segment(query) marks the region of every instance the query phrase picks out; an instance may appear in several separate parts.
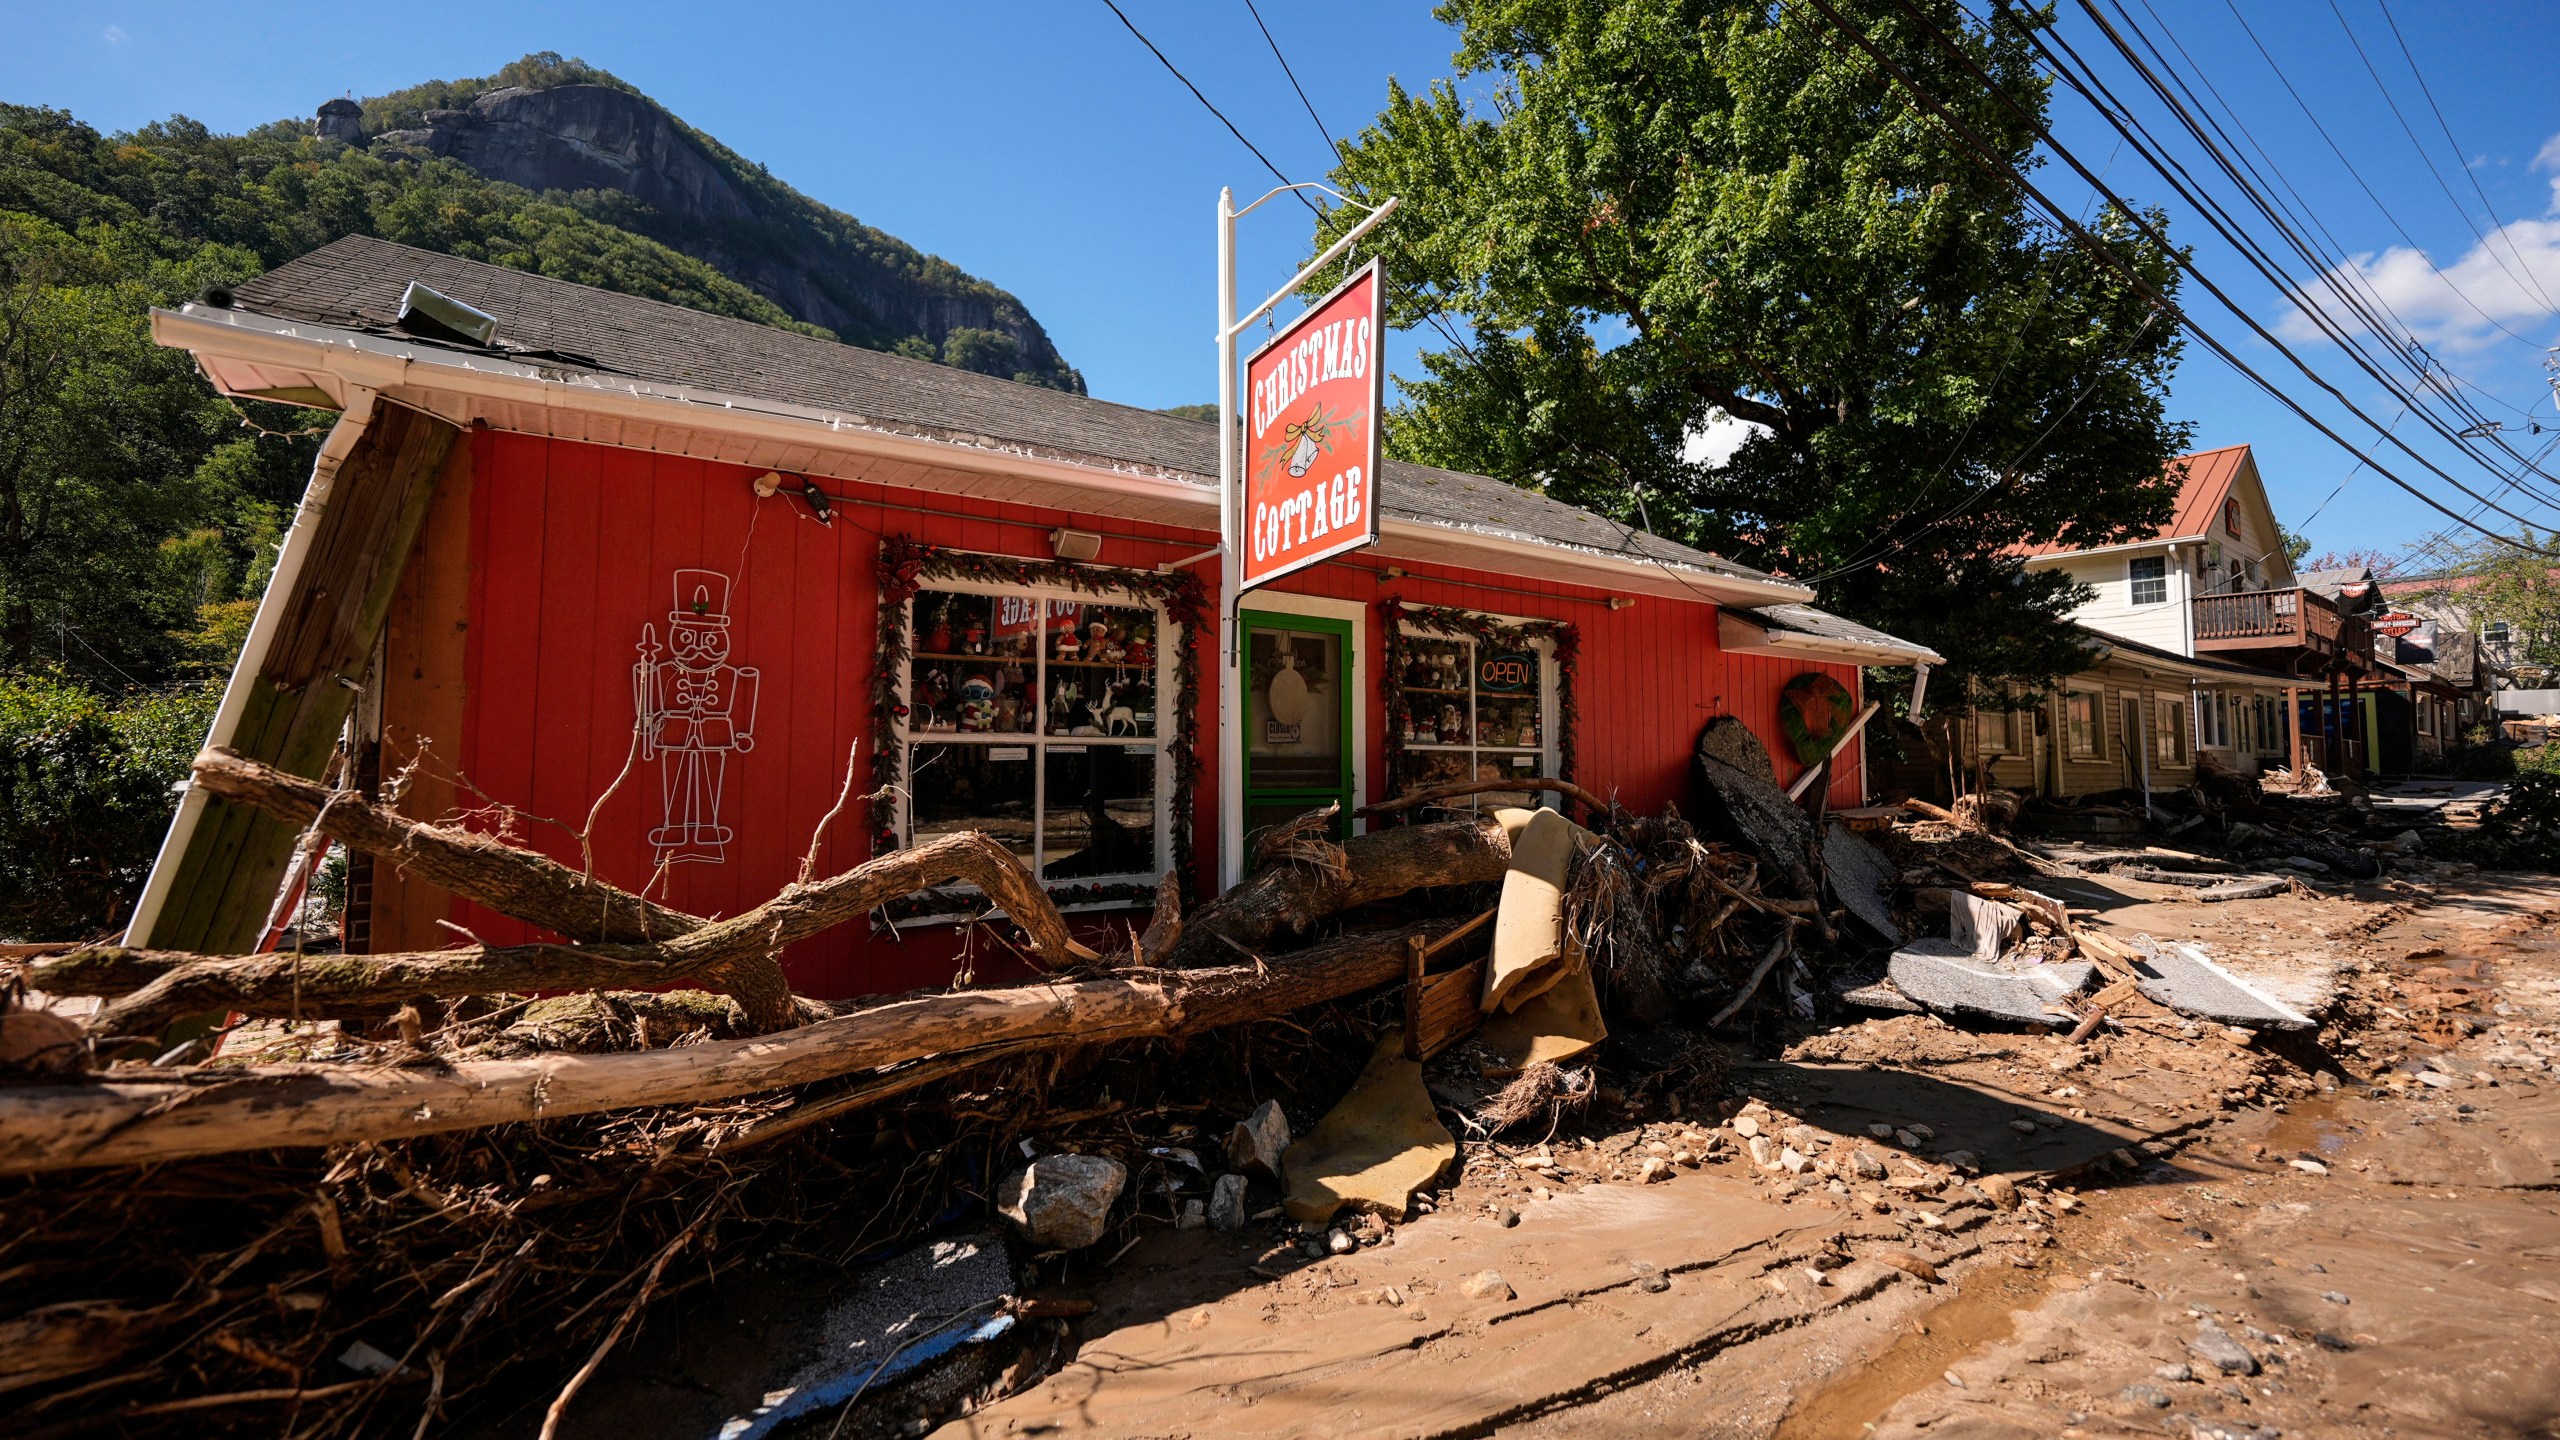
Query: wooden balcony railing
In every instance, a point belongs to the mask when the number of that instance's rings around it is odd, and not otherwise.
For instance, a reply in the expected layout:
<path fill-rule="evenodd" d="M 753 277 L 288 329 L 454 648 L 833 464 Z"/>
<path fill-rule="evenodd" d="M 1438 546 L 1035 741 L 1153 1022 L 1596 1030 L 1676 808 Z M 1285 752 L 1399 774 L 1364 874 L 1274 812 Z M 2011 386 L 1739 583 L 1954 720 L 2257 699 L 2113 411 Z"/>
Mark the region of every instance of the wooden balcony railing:
<path fill-rule="evenodd" d="M 2198 596 L 2193 603 L 2196 643 L 2200 650 L 2298 648 L 2336 655 L 2359 667 L 2369 666 L 2373 642 L 2369 619 L 2341 613 L 2335 603 L 2315 592 L 2297 588 Z"/>

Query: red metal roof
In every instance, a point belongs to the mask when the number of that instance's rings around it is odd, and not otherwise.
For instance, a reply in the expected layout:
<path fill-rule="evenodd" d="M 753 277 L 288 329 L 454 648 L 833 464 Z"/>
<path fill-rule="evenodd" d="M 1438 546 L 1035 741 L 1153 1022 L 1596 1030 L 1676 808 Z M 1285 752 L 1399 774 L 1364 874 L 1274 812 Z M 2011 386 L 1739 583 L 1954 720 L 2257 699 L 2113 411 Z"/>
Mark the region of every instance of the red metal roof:
<path fill-rule="evenodd" d="M 2138 544 L 2150 539 L 2164 541 L 2204 536 L 2214 524 L 2238 476 L 2250 462 L 2250 446 L 2239 444 L 2178 457 L 2169 462 L 2168 470 L 2174 474 L 2184 467 L 2184 478 L 2171 520 L 2153 535 L 2109 542 L 2113 544 Z M 2014 551 L 2028 557 L 2068 553 L 2093 547 L 2058 541 Z"/>

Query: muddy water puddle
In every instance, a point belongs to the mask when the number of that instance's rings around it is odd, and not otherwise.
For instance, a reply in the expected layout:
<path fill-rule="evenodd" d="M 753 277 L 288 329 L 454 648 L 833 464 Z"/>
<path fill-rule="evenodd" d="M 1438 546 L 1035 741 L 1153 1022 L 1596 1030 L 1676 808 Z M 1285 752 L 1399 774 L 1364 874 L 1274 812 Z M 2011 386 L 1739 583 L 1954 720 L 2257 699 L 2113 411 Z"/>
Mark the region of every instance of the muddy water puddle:
<path fill-rule="evenodd" d="M 2006 1269 L 1967 1276 L 1953 1298 L 1927 1312 L 1882 1354 L 1791 1407 L 1773 1433 L 1773 1440 L 1860 1440 L 1874 1420 L 1900 1399 L 1940 1379 L 1950 1365 L 1981 1348 L 2009 1338 L 2017 1314 L 2040 1303 L 2062 1272 L 2048 1265 L 2032 1272 Z"/>

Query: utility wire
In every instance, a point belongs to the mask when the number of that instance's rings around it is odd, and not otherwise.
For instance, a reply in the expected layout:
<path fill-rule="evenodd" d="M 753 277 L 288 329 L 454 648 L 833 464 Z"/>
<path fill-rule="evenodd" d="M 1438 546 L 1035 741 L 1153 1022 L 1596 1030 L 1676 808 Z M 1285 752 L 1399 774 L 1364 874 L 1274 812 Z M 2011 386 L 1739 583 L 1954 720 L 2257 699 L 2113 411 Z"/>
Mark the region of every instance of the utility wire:
<path fill-rule="evenodd" d="M 2497 229 L 2507 240 L 2510 251 L 2531 276 L 2531 267 L 2515 244 L 2512 231 L 2497 210 L 2475 172 L 2464 158 L 2463 148 L 2455 136 L 2429 84 L 2391 10 L 2388 0 L 2375 0 L 2428 105 L 2472 188 Z M 2548 292 L 2543 291 L 2537 279 L 2534 287 L 2548 305 L 2552 303 Z"/>
<path fill-rule="evenodd" d="M 2230 367 L 2342 448 L 2360 456 L 2364 452 L 2241 358 L 2059 206 L 2049 195 L 2001 157 L 1939 97 L 1925 88 L 1885 52 L 1865 30 L 1848 21 L 1828 0 L 1803 0 L 1821 12 L 1841 38 L 1867 54 L 1881 70 L 1919 99 L 1986 169 L 2040 206 L 2048 218 L 2066 226 L 2088 251 L 2177 318 L 2182 326 Z M 2381 427 L 2224 295 L 2125 201 L 2096 182 L 2076 156 L 2053 140 L 2048 129 L 2030 115 L 2028 120 L 2048 147 L 2111 201 L 2151 241 L 2331 397 L 2379 433 Z M 1903 8 L 1982 79 L 1992 94 L 2023 115 L 2028 113 L 1978 69 L 1960 47 L 1951 46 L 1928 19 L 1906 3 Z M 2460 524 L 2470 522 L 2424 490 L 2374 460 L 2372 468 L 2422 502 Z M 2432 464 L 2409 453 L 2475 500 L 2483 498 Z"/>
<path fill-rule="evenodd" d="M 2378 71 L 2357 35 L 2335 0 L 2328 0 L 2328 6 L 2349 40 L 2363 66 L 2385 100 L 2386 105 L 2454 209 L 2481 244 L 2482 249 L 2499 268 L 2522 288 L 2530 288 L 2541 298 L 2546 309 L 2558 308 L 2531 275 L 2529 265 L 2524 276 L 2518 276 L 2497 254 L 2496 250 L 2464 205 L 2459 201 L 2434 158 L 2429 154 Z M 2455 148 L 2457 162 L 2462 160 L 2458 144 Z M 2443 122 L 2440 110 L 2436 114 L 2441 126 Z M 2447 138 L 2450 142 L 2450 130 L 2446 127 Z M 2403 43 L 2404 58 L 2407 52 Z M 2477 188 L 2475 176 L 2472 183 Z M 2413 59 L 2410 66 L 2415 69 Z"/>
<path fill-rule="evenodd" d="M 2414 253 L 2426 262 L 2433 273 L 2481 319 L 2510 338 L 2539 350 L 2547 348 L 2511 329 L 2484 310 L 2433 261 L 2397 215 L 2379 197 L 2315 113 L 2244 16 L 2235 0 L 2224 2 L 2271 71 L 2358 186 Z"/>
<path fill-rule="evenodd" d="M 1253 0 L 1244 0 L 1247 9 L 1289 82 L 1301 101 L 1309 117 L 1324 138 L 1327 147 L 1338 159 L 1342 158 L 1341 147 L 1330 128 L 1320 117 L 1274 37 L 1263 20 Z"/>
<path fill-rule="evenodd" d="M 2032 29 L 2026 37 L 2050 61 L 2053 74 L 2091 103 L 2198 214 L 2364 371 L 2415 410 L 2444 439 L 2502 478 L 2510 473 L 2503 464 L 2473 447 L 2468 432 L 2486 425 L 2485 418 L 2429 378 L 2427 357 L 2414 348 L 2394 355 L 2416 372 L 2421 389 L 2431 390 L 2453 404 L 2463 424 L 2448 424 L 2382 369 L 2356 338 L 2291 278 L 2277 260 L 2156 140 L 2079 54 L 2058 34 L 2050 45 Z M 2322 267 L 2316 253 L 2289 229 L 2281 215 L 2253 190 L 2179 102 L 2087 0 L 2081 5 L 2122 56 L 2211 156 L 2326 280 L 2333 295 L 2352 308 L 2356 300 L 2335 283 L 2335 272 Z M 2526 486 L 2523 493 L 2545 507 L 2560 508 L 2560 500 Z M 2230 299 L 2205 281 L 2217 299 L 2240 314 Z M 2376 334 L 2384 333 L 2369 312 L 2362 317 Z M 2523 459 L 2507 449 L 2508 459 Z M 2382 433 L 2399 442 L 2387 427 Z"/>
<path fill-rule="evenodd" d="M 1115 0 L 1102 0 L 1120 22 L 1227 130 L 1241 144 L 1284 186 L 1295 184 L 1167 57 L 1162 50 L 1130 21 Z M 1292 190 L 1292 194 L 1313 213 L 1321 216 L 1321 210 L 1300 191 Z"/>

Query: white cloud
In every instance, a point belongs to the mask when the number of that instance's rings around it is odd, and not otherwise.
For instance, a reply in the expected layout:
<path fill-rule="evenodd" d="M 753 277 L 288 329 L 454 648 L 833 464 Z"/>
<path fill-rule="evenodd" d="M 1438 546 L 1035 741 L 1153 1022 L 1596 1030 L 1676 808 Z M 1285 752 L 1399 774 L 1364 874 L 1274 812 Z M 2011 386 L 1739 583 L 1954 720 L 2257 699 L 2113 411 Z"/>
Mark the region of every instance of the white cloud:
<path fill-rule="evenodd" d="M 1721 468 L 1743 444 L 1755 435 L 1771 433 L 1765 426 L 1728 415 L 1719 410 L 1713 412 L 1706 425 L 1689 433 L 1684 440 L 1682 458 L 1685 462 Z"/>
<path fill-rule="evenodd" d="M 2423 345 L 2452 352 L 2473 350 L 2499 337 L 2499 325 L 2518 330 L 2553 316 L 2560 293 L 2560 173 L 2554 174 L 2551 204 L 2544 217 L 2514 221 L 2494 231 L 2449 264 L 2439 265 L 2422 251 L 2404 246 L 2356 255 L 2334 271 L 2346 290 L 2369 289 Z M 2340 301 L 2315 284 L 2307 297 L 2342 331 L 2355 335 L 2368 327 Z M 2323 334 L 2311 316 L 2296 308 L 2276 328 L 2289 339 L 2309 342 Z M 2534 161 L 2535 169 L 2560 172 L 2560 133 L 2545 141 Z"/>
<path fill-rule="evenodd" d="M 106 42 L 111 45 L 119 45 L 126 39 L 126 33 L 118 26 L 110 24 L 102 33 Z"/>

